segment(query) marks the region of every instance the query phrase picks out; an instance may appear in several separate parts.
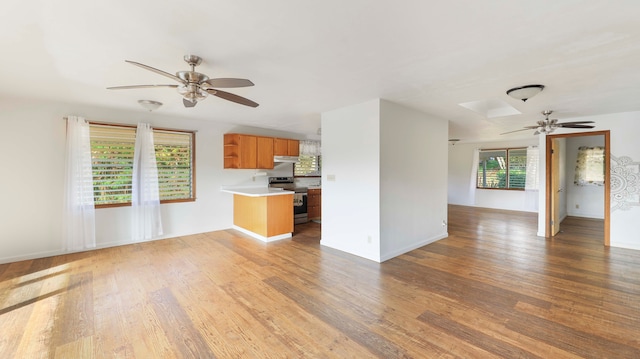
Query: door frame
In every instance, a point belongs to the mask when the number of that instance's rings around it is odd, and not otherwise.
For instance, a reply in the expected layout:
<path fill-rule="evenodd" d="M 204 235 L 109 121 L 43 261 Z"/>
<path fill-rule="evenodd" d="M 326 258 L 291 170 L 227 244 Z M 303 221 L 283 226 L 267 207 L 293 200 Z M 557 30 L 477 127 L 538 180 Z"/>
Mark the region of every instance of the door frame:
<path fill-rule="evenodd" d="M 559 182 L 560 178 L 559 174 L 560 170 L 560 163 L 559 138 L 551 138 L 549 142 L 551 152 L 550 171 L 551 176 L 550 191 L 551 196 L 549 197 L 550 203 L 549 207 L 550 211 L 550 236 L 554 236 L 560 231 L 559 208 L 558 204 L 560 195 L 559 194 L 562 188 L 566 187 L 563 183 L 561 187 Z M 554 152 L 558 148 L 558 153 Z"/>
<path fill-rule="evenodd" d="M 585 132 L 550 135 L 546 135 L 546 145 L 545 164 L 546 170 L 545 174 L 546 182 L 545 186 L 546 188 L 545 197 L 546 201 L 545 206 L 545 237 L 551 238 L 551 196 L 553 195 L 551 185 L 551 172 L 552 164 L 551 143 L 552 139 L 585 136 L 604 136 L 605 149 L 604 154 L 605 171 L 604 190 L 604 246 L 610 246 L 610 157 L 610 130 Z"/>

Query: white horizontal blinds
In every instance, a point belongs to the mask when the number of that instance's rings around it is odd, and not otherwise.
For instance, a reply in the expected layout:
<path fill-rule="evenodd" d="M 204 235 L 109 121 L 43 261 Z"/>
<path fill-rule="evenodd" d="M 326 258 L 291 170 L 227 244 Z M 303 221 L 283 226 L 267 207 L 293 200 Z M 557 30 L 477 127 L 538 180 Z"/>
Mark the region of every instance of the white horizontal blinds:
<path fill-rule="evenodd" d="M 154 140 L 158 173 L 158 178 L 161 200 L 189 199 L 193 197 L 193 168 L 192 164 L 193 156 L 192 151 L 193 133 L 189 132 L 183 132 L 154 130 Z"/>
<path fill-rule="evenodd" d="M 294 176 L 320 176 L 320 156 L 310 155 L 301 155 L 298 157 L 298 161 L 294 165 Z"/>
<path fill-rule="evenodd" d="M 508 188 L 524 189 L 526 182 L 527 158 L 527 148 L 521 149 L 508 149 Z"/>
<path fill-rule="evenodd" d="M 90 124 L 93 176 L 95 205 L 127 204 L 131 202 L 132 174 L 136 132 L 136 127 L 112 125 Z M 194 198 L 193 187 L 193 132 L 154 130 L 154 137 L 160 196 L 161 201 L 190 199 Z"/>
<path fill-rule="evenodd" d="M 131 197 L 132 171 L 136 132 L 134 128 L 104 125 L 91 124 L 90 128 L 94 191 L 94 200 L 96 205 L 130 203 Z"/>

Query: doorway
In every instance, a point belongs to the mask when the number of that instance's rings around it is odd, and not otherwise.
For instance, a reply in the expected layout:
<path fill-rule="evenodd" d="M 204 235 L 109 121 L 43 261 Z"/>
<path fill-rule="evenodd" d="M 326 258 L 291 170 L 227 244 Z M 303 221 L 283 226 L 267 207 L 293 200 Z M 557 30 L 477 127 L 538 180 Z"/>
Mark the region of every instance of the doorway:
<path fill-rule="evenodd" d="M 558 233 L 560 224 L 559 205 L 559 195 L 562 190 L 558 175 L 561 169 L 561 162 L 558 156 L 558 144 L 560 139 L 584 136 L 604 136 L 604 196 L 603 204 L 604 224 L 604 234 L 603 243 L 606 247 L 610 245 L 610 131 L 594 131 L 590 132 L 551 135 L 546 136 L 546 202 L 545 237 L 549 238 Z"/>

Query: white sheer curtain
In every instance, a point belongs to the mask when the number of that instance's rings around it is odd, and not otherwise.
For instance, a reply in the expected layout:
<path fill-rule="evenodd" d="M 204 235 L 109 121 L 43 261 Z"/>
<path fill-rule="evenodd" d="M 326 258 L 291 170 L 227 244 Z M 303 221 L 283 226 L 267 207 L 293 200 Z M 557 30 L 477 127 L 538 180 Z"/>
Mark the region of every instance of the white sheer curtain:
<path fill-rule="evenodd" d="M 95 230 L 95 215 L 91 153 L 90 134 L 89 124 L 83 117 L 67 116 L 66 156 L 65 193 L 64 223 L 65 247 L 67 251 L 78 251 L 96 247 Z"/>
<path fill-rule="evenodd" d="M 533 211 L 538 211 L 539 203 L 538 205 L 539 195 L 539 174 L 538 170 L 539 162 L 539 149 L 535 146 L 529 146 L 527 149 L 525 191 L 525 209 Z"/>
<path fill-rule="evenodd" d="M 304 140 L 303 140 L 299 142 L 300 151 L 299 152 L 300 155 L 317 156 L 321 156 L 321 145 L 320 141 Z"/>
<path fill-rule="evenodd" d="M 132 237 L 133 241 L 139 241 L 151 239 L 163 234 L 160 210 L 158 175 L 152 129 L 149 124 L 139 123 L 137 128 L 134 155 L 134 159 L 132 177 Z"/>
<path fill-rule="evenodd" d="M 469 192 L 468 195 L 469 205 L 475 205 L 475 196 L 476 192 L 479 160 L 479 155 L 480 149 L 474 149 L 472 160 L 472 166 L 470 176 Z"/>

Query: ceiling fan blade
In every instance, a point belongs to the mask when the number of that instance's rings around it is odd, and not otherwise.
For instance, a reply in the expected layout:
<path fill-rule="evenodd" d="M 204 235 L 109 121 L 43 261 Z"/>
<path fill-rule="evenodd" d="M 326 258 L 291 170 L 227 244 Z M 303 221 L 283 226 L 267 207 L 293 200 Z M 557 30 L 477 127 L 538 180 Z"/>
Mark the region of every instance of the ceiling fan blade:
<path fill-rule="evenodd" d="M 156 88 L 165 87 L 176 88 L 179 86 L 177 85 L 159 85 L 155 84 L 157 85 L 136 85 L 120 86 L 108 87 L 106 88 L 112 90 L 127 89 L 150 88 Z"/>
<path fill-rule="evenodd" d="M 572 124 L 560 124 L 556 127 L 569 128 L 593 128 L 596 126 L 590 125 Z"/>
<path fill-rule="evenodd" d="M 181 83 L 185 83 L 185 81 L 174 75 L 164 71 L 136 62 L 128 60 L 125 60 L 125 62 L 138 66 L 142 68 L 156 73 L 165 76 L 174 80 Z"/>
<path fill-rule="evenodd" d="M 529 126 L 524 128 L 516 130 L 503 133 L 499 134 L 501 135 L 513 133 L 517 132 L 524 131 L 536 128 L 539 126 Z"/>
<path fill-rule="evenodd" d="M 565 125 L 569 124 L 570 125 L 575 124 L 579 124 L 596 123 L 593 121 L 571 121 L 573 122 L 568 122 L 558 123 L 558 125 Z"/>
<path fill-rule="evenodd" d="M 208 84 L 214 88 L 234 88 L 254 86 L 254 83 L 247 79 L 233 78 L 213 78 L 215 79 L 210 79 L 204 82 Z"/>
<path fill-rule="evenodd" d="M 183 99 L 183 103 L 186 108 L 196 107 L 197 101 L 192 102 L 184 98 Z"/>
<path fill-rule="evenodd" d="M 260 105 L 253 101 L 243 97 L 227 92 L 219 90 L 211 89 L 207 89 L 207 92 L 215 96 L 234 102 L 251 107 L 256 107 Z"/>

